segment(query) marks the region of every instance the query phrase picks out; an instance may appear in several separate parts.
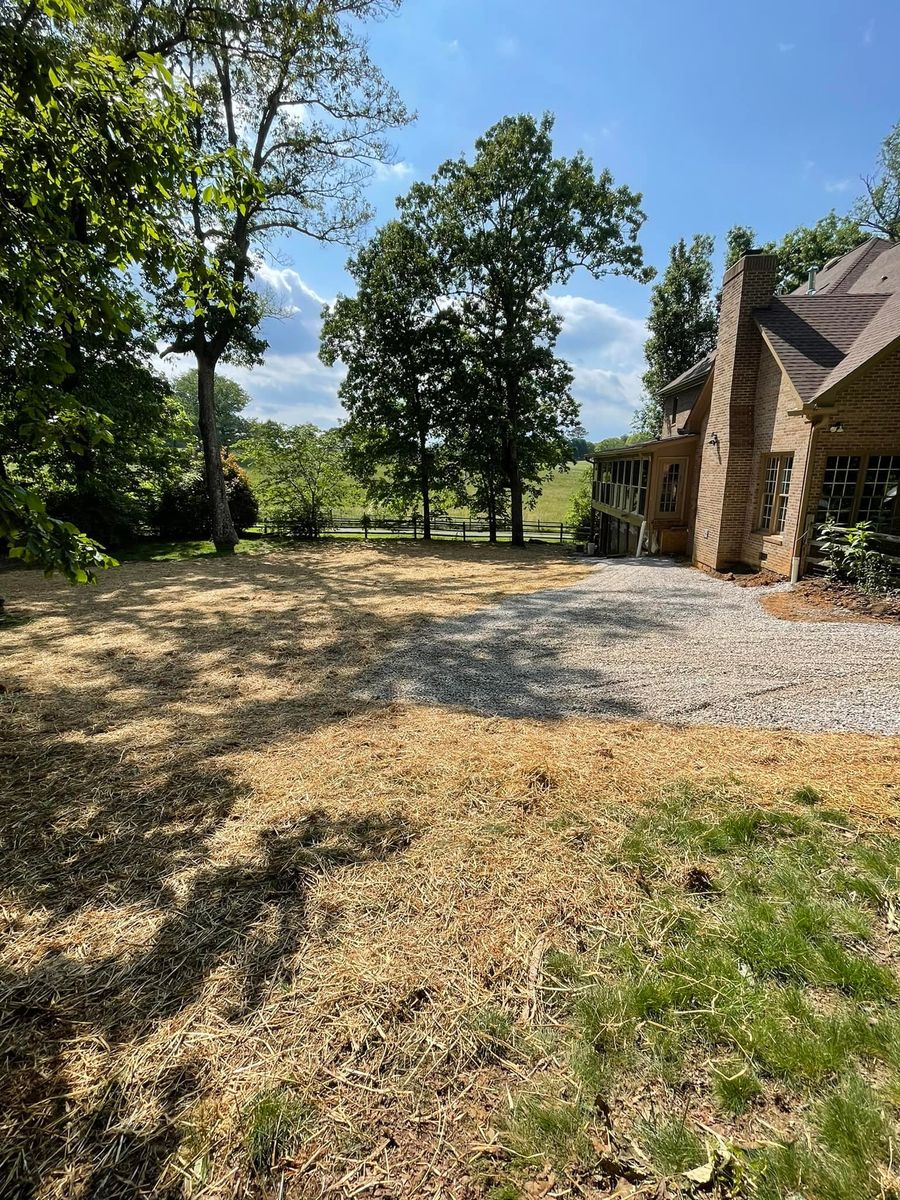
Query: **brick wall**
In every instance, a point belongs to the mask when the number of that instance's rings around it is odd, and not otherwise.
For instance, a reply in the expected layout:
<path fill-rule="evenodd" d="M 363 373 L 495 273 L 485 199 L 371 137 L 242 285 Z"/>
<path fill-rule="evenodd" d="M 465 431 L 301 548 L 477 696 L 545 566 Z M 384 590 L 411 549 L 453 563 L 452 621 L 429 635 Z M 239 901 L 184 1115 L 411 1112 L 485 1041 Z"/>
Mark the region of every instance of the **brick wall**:
<path fill-rule="evenodd" d="M 757 565 L 786 576 L 790 574 L 796 535 L 801 518 L 802 497 L 812 426 L 801 416 L 788 414 L 800 408 L 800 400 L 770 349 L 764 342 L 761 350 L 753 418 L 754 438 L 752 459 L 753 483 L 746 508 L 739 560 L 749 565 Z M 793 454 L 792 478 L 786 508 L 785 528 L 781 534 L 766 534 L 758 531 L 763 486 L 763 475 L 768 458 L 773 454 Z"/>
<path fill-rule="evenodd" d="M 692 541 L 694 558 L 703 565 L 717 569 L 741 559 L 746 526 L 748 499 L 755 491 L 754 442 L 754 412 L 762 337 L 751 316 L 754 309 L 769 305 L 776 285 L 777 259 L 773 254 L 747 255 L 726 272 L 723 283 L 718 344 L 709 415 L 703 440 L 694 534 Z M 707 444 L 714 433 L 719 444 Z"/>
<path fill-rule="evenodd" d="M 844 386 L 836 397 L 834 407 L 826 411 L 814 437 L 808 493 L 807 520 L 812 522 L 821 492 L 826 460 L 831 455 L 900 455 L 900 347 L 896 347 Z M 830 432 L 832 424 L 842 424 L 842 432 Z"/>

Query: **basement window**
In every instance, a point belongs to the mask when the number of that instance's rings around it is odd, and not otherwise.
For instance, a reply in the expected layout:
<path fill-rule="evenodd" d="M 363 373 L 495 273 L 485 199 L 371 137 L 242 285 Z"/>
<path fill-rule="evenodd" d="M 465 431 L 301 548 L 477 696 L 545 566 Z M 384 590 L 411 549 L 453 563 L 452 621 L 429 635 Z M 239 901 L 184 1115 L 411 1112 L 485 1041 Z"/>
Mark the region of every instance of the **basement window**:
<path fill-rule="evenodd" d="M 785 528 L 793 462 L 793 454 L 769 455 L 764 461 L 759 513 L 757 531 L 771 535 L 782 534 Z"/>

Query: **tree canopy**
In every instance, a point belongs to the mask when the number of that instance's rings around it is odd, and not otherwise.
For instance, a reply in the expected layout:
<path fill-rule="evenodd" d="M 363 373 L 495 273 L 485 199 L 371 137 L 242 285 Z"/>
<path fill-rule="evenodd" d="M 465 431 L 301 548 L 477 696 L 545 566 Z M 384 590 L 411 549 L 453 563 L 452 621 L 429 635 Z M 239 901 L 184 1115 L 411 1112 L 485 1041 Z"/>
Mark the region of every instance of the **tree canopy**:
<path fill-rule="evenodd" d="M 241 385 L 227 376 L 219 374 L 215 380 L 215 423 L 220 444 L 224 448 L 230 448 L 249 431 L 249 420 L 241 415 L 251 402 L 251 397 Z M 200 434 L 199 423 L 198 373 L 195 367 L 179 375 L 173 383 L 173 391 L 193 424 L 198 438 Z"/>
<path fill-rule="evenodd" d="M 146 53 L 125 61 L 87 21 L 77 5 L 59 0 L 19 0 L 4 7 L 0 23 L 0 361 L 0 533 L 12 555 L 85 582 L 111 560 L 71 523 L 50 517 L 41 498 L 22 484 L 1 454 L 26 442 L 33 453 L 83 455 L 112 437 L 109 420 L 85 404 L 80 379 L 86 343 L 113 330 L 127 335 L 143 327 L 144 313 L 132 268 L 142 269 L 146 280 L 180 270 L 180 237 L 172 219 L 172 200 L 188 164 L 187 124 L 192 102 L 158 58 Z"/>
<path fill-rule="evenodd" d="M 885 137 L 879 152 L 877 168 L 874 174 L 863 179 L 865 193 L 855 204 L 852 215 L 862 228 L 884 236 L 891 240 L 900 240 L 900 121 L 898 121 Z"/>
<path fill-rule="evenodd" d="M 200 167 L 182 190 L 183 217 L 191 236 L 190 287 L 177 280 L 161 296 L 164 331 L 172 351 L 193 354 L 197 368 L 199 417 L 212 518 L 213 539 L 220 552 L 232 550 L 237 539 L 226 501 L 216 418 L 215 375 L 219 362 L 256 363 L 265 346 L 258 331 L 265 307 L 252 285 L 256 264 L 268 241 L 278 232 L 294 232 L 322 241 L 351 241 L 370 214 L 362 194 L 374 162 L 390 161 L 387 131 L 410 120 L 408 111 L 370 59 L 361 24 L 398 7 L 399 0 L 327 0 L 311 5 L 304 0 L 240 0 L 228 10 L 197 8 L 172 52 L 173 64 L 200 97 L 203 112 L 190 124 L 192 142 Z"/>
<path fill-rule="evenodd" d="M 776 255 L 778 259 L 778 286 L 781 291 L 793 291 L 806 281 L 810 267 L 821 267 L 832 258 L 841 256 L 862 243 L 867 236 L 854 217 L 839 216 L 833 209 L 811 226 L 798 226 L 785 234 L 779 242 L 770 241 L 757 246 L 753 229 L 746 226 L 733 226 L 726 238 L 726 269 L 754 247 Z"/>
<path fill-rule="evenodd" d="M 578 407 L 570 393 L 571 371 L 554 353 L 561 325 L 545 299 L 550 288 L 566 283 L 579 267 L 598 277 L 613 272 L 646 281 L 653 273 L 645 266 L 637 236 L 644 219 L 639 194 L 615 184 L 609 171 L 597 172 L 581 151 L 569 159 L 553 155 L 553 117 L 506 116 L 476 141 L 474 157 L 445 161 L 429 183 L 416 184 L 399 203 L 401 214 L 433 250 L 443 267 L 445 294 L 456 304 L 486 385 L 477 392 L 491 410 L 480 419 L 495 428 L 501 468 L 509 492 L 513 542 L 523 543 L 523 504 L 526 484 L 567 460 L 569 439 L 578 425 Z"/>
<path fill-rule="evenodd" d="M 642 378 L 645 398 L 634 419 L 635 431 L 646 436 L 658 436 L 663 418 L 658 391 L 715 347 L 718 321 L 712 286 L 712 255 L 715 243 L 711 236 L 696 234 L 689 245 L 682 239 L 671 248 L 667 268 L 652 292 L 645 354 L 647 366 Z"/>
<path fill-rule="evenodd" d="M 246 435 L 237 447 L 243 461 L 252 468 L 256 477 L 256 490 L 267 518 L 282 522 L 310 537 L 318 537 L 332 511 L 356 502 L 360 497 L 359 487 L 347 471 L 343 432 L 337 429 L 323 431 L 310 424 L 289 427 L 268 421 L 251 423 Z"/>
<path fill-rule="evenodd" d="M 358 469 L 370 478 L 373 496 L 390 494 L 394 499 L 421 499 L 424 539 L 430 538 L 432 491 L 448 486 L 448 457 L 442 450 L 441 435 L 446 433 L 451 390 L 458 367 L 461 335 L 458 310 L 440 305 L 442 286 L 438 261 L 420 234 L 408 225 L 396 220 L 383 227 L 347 266 L 358 287 L 355 297 L 340 297 L 324 317 L 320 355 L 331 366 L 339 358 L 348 368 L 339 393 L 350 418 L 345 430 Z"/>

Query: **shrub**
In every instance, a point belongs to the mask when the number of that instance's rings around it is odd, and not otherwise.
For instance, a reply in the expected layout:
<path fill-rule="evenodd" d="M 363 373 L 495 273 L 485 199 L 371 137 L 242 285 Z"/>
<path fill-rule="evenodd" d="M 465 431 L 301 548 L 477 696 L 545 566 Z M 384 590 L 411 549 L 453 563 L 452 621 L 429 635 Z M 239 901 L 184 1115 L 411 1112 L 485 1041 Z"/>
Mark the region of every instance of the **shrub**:
<path fill-rule="evenodd" d="M 890 564 L 886 556 L 878 551 L 875 546 L 877 536 L 870 522 L 861 522 L 847 529 L 830 522 L 822 526 L 822 547 L 825 553 L 824 562 L 829 578 L 843 580 L 868 593 L 879 593 L 892 591 L 892 585 Z"/>
<path fill-rule="evenodd" d="M 176 541 L 208 538 L 210 531 L 209 507 L 203 474 L 195 470 L 164 491 L 155 514 L 155 529 L 163 540 Z M 248 475 L 232 456 L 223 452 L 222 458 L 227 498 L 233 522 L 238 533 L 242 533 L 258 520 L 258 505 Z"/>

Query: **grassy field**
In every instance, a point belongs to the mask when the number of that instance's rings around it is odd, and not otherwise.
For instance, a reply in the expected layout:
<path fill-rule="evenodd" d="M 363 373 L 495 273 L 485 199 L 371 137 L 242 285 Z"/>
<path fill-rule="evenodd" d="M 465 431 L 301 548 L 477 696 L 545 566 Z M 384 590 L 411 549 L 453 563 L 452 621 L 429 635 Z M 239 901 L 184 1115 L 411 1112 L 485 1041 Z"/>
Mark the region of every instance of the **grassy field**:
<path fill-rule="evenodd" d="M 900 1064 L 896 946 L 898 919 L 897 739 L 565 719 L 528 721 L 356 698 L 374 664 L 425 623 L 475 610 L 515 593 L 570 585 L 588 568 L 553 548 L 337 543 L 231 557 L 128 563 L 92 589 L 73 589 L 25 571 L 3 577 L 8 622 L 0 625 L 0 822 L 0 1178 L 4 1195 L 50 1200 L 133 1197 L 563 1197 L 704 1195 L 821 1200 L 894 1195 Z"/>
<path fill-rule="evenodd" d="M 567 470 L 556 472 L 550 480 L 544 484 L 541 494 L 534 508 L 526 511 L 524 520 L 529 521 L 563 522 L 566 518 L 566 514 L 573 494 L 584 477 L 590 473 L 593 464 L 583 461 L 572 465 Z M 454 515 L 469 516 L 469 510 L 453 510 Z"/>

